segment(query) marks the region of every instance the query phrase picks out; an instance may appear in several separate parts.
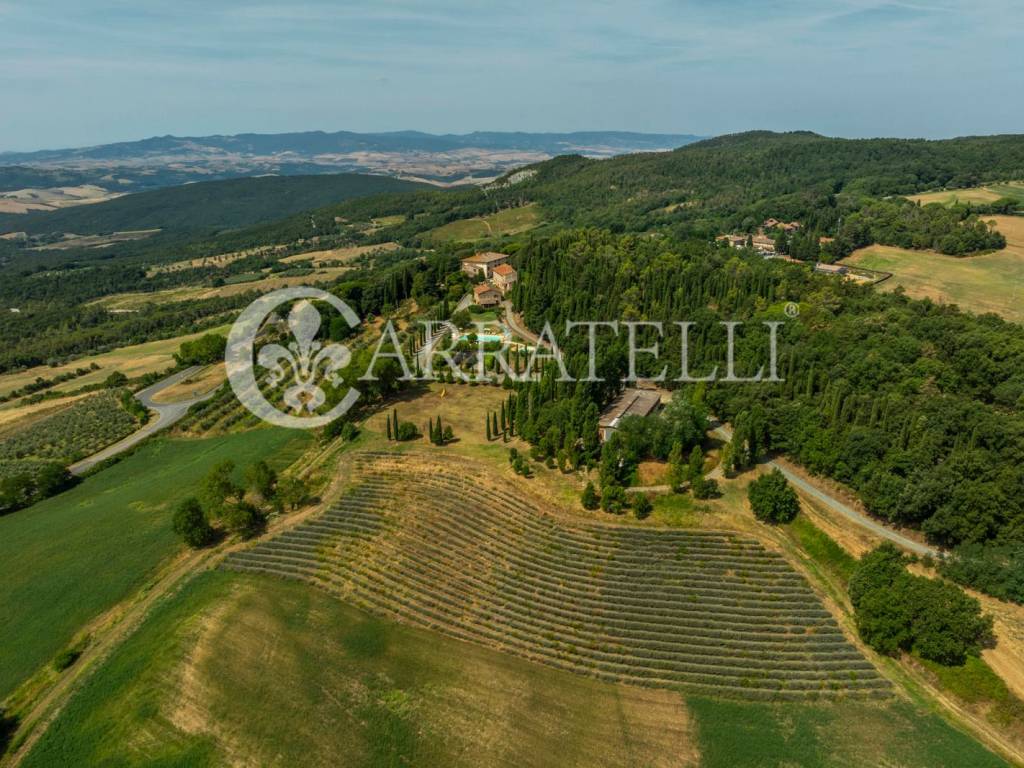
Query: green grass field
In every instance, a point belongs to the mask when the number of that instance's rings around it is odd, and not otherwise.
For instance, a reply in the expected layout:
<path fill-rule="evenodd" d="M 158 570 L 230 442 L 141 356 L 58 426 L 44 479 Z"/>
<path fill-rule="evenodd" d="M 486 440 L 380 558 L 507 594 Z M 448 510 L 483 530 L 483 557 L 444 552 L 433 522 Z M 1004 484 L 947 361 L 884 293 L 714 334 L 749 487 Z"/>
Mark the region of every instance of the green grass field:
<path fill-rule="evenodd" d="M 516 234 L 532 229 L 540 222 L 540 212 L 534 203 L 523 207 L 507 209 L 487 216 L 455 221 L 424 233 L 424 239 L 435 243 L 453 240 L 460 241 L 472 241 L 496 236 Z"/>
<path fill-rule="evenodd" d="M 994 768 L 1007 765 L 937 718 L 905 703 L 753 704 L 684 697 L 672 691 L 618 686 L 547 668 L 493 651 L 368 616 L 316 589 L 273 578 L 216 572 L 203 574 L 158 607 L 143 626 L 84 685 L 26 759 L 24 766 L 79 765 L 205 766 L 222 764 L 392 766 L 694 766 L 709 768 L 815 767 Z"/>
<path fill-rule="evenodd" d="M 902 768 L 925 767 L 986 768 L 1009 765 L 935 715 L 921 712 L 906 702 L 896 702 L 883 706 L 852 702 L 830 705 L 785 705 L 751 704 L 692 698 L 688 703 L 697 721 L 703 768 L 840 768 L 890 766 Z"/>
<path fill-rule="evenodd" d="M 161 563 L 181 547 L 171 529 L 171 508 L 190 491 L 214 463 L 231 458 L 241 469 L 264 457 L 279 468 L 292 462 L 309 437 L 288 430 L 263 429 L 207 440 L 155 440 L 121 462 L 89 478 L 71 490 L 26 509 L 0 517 L 0 610 L 0 650 L 0 700 L 58 653 L 90 621 L 141 587 Z"/>
<path fill-rule="evenodd" d="M 1008 198 L 1024 202 L 1024 183 L 1018 182 L 999 183 L 980 187 L 929 192 L 911 196 L 907 199 L 925 204 L 934 203 L 940 203 L 947 206 L 951 206 L 958 203 L 987 204 L 1003 198 Z"/>

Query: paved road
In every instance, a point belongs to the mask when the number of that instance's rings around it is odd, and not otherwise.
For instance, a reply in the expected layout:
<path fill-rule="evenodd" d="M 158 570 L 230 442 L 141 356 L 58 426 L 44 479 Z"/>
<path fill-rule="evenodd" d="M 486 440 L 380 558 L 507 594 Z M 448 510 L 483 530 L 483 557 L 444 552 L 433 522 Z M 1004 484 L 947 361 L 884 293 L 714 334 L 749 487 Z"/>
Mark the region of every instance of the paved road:
<path fill-rule="evenodd" d="M 521 319 L 514 311 L 511 301 L 505 300 L 501 305 L 504 310 L 504 322 L 511 330 L 515 334 L 535 345 L 540 341 L 539 336 L 525 327 Z M 550 348 L 550 343 L 546 340 L 541 342 L 546 348 Z"/>
<path fill-rule="evenodd" d="M 769 460 L 768 465 L 779 469 L 793 485 L 802 492 L 820 502 L 857 525 L 920 556 L 941 557 L 941 551 L 911 539 L 889 528 L 815 486 L 777 462 Z M 724 424 L 720 424 L 711 431 L 719 437 L 727 441 L 732 439 L 732 430 Z"/>
<path fill-rule="evenodd" d="M 216 388 L 208 393 L 186 400 L 170 404 L 154 403 L 153 398 L 162 391 L 197 373 L 203 366 L 193 366 L 168 377 L 136 393 L 135 397 L 148 409 L 156 414 L 144 425 L 138 431 L 69 467 L 71 474 L 82 475 L 106 459 L 128 450 L 155 433 L 171 426 L 184 416 L 191 405 L 209 398 L 216 392 Z"/>

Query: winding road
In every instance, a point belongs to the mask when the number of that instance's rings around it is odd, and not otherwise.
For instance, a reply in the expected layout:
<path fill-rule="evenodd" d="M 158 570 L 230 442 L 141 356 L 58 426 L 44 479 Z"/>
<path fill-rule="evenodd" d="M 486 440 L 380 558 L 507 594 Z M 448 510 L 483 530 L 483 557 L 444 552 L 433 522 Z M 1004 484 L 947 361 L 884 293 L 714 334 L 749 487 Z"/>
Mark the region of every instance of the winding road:
<path fill-rule="evenodd" d="M 534 345 L 541 344 L 546 348 L 550 348 L 550 343 L 546 340 L 541 341 L 539 336 L 525 327 L 520 316 L 516 314 L 511 301 L 507 300 L 501 303 L 504 313 L 504 321 L 507 327 L 514 333 Z"/>
<path fill-rule="evenodd" d="M 790 483 L 803 493 L 821 503 L 850 521 L 874 534 L 891 542 L 917 555 L 938 558 L 943 555 L 940 550 L 909 538 L 875 520 L 810 483 L 778 462 L 769 460 L 766 465 L 780 470 Z M 711 430 L 717 436 L 727 441 L 732 440 L 732 430 L 724 424 L 719 424 Z"/>
<path fill-rule="evenodd" d="M 209 398 L 216 392 L 216 387 L 208 393 L 175 403 L 163 404 L 155 402 L 153 398 L 166 389 L 179 383 L 198 373 L 204 366 L 196 365 L 178 372 L 136 393 L 135 397 L 142 405 L 155 414 L 147 423 L 134 433 L 90 456 L 72 465 L 68 469 L 74 475 L 83 475 L 100 463 L 133 447 L 155 433 L 171 426 L 182 418 L 187 412 L 190 406 Z"/>

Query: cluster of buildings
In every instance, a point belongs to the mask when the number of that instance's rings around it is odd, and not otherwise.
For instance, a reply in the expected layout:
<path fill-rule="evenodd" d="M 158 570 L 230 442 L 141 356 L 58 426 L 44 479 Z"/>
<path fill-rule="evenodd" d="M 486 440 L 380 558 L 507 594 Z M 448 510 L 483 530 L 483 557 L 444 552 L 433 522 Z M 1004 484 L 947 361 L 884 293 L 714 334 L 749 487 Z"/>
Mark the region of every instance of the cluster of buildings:
<path fill-rule="evenodd" d="M 484 281 L 475 286 L 473 291 L 475 304 L 484 307 L 493 307 L 500 303 L 503 296 L 509 292 L 518 280 L 517 271 L 509 263 L 510 255 L 494 252 L 481 252 L 462 260 L 461 265 L 462 271 L 472 277 L 483 277 Z"/>
<path fill-rule="evenodd" d="M 781 255 L 776 251 L 774 239 L 765 234 L 766 230 L 779 230 L 789 233 L 799 230 L 802 225 L 798 222 L 785 222 L 772 218 L 767 218 L 757 233 L 753 235 L 743 234 L 727 234 L 719 236 L 715 240 L 727 242 L 732 248 L 742 248 L 751 247 L 764 258 L 775 258 L 794 263 L 806 263 L 785 255 Z M 818 262 L 813 265 L 814 271 L 818 273 L 851 277 L 848 267 L 840 264 L 830 264 L 822 262 Z M 834 238 L 822 236 L 819 240 L 819 245 L 825 245 L 834 241 Z"/>
<path fill-rule="evenodd" d="M 789 233 L 799 230 L 801 225 L 798 221 L 786 222 L 773 218 L 767 218 L 755 235 L 739 234 L 728 234 L 719 236 L 716 240 L 728 242 L 732 248 L 745 248 L 748 244 L 764 258 L 774 258 L 779 256 L 776 250 L 774 238 L 766 234 L 766 231 L 777 230 Z"/>

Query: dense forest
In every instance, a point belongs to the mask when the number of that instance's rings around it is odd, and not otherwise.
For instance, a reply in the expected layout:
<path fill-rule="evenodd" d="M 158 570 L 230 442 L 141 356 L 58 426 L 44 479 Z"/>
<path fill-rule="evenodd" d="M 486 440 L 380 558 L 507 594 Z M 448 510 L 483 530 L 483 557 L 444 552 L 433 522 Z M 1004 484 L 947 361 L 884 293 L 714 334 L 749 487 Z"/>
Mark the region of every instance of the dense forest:
<path fill-rule="evenodd" d="M 41 234 L 55 232 L 94 234 L 125 230 L 163 229 L 176 232 L 209 233 L 248 226 L 355 197 L 393 192 L 405 192 L 429 188 L 426 184 L 381 176 L 354 174 L 330 174 L 306 176 L 266 176 L 195 183 L 132 194 L 98 204 L 22 214 L 0 214 L 0 230 Z"/>
<path fill-rule="evenodd" d="M 856 489 L 873 515 L 895 524 L 920 528 L 932 542 L 947 546 L 1024 541 L 1024 355 L 1024 328 L 990 316 L 978 316 L 813 275 L 799 266 L 741 257 L 703 242 L 616 235 L 600 230 L 581 230 L 526 244 L 514 259 L 523 277 L 513 296 L 531 327 L 550 321 L 557 330 L 569 319 L 662 321 L 666 326 L 660 362 L 647 357 L 644 373 L 652 374 L 668 363 L 668 387 L 680 373 L 679 336 L 672 322 L 694 321 L 689 338 L 689 375 L 701 376 L 725 362 L 725 335 L 719 321 L 745 321 L 748 332 L 738 337 L 736 367 L 740 376 L 749 376 L 766 361 L 765 333 L 759 322 L 780 321 L 779 383 L 710 383 L 702 399 L 719 417 L 746 424 L 755 453 L 785 452 L 813 472 L 829 476 Z M 551 379 L 538 390 L 538 407 L 548 402 L 551 413 L 543 432 L 554 446 L 580 423 L 558 415 L 605 404 L 611 392 L 597 385 L 561 384 Z M 626 374 L 625 340 L 609 336 L 601 351 L 599 367 L 609 379 Z M 585 334 L 562 338 L 571 367 L 584 365 Z M 785 301 L 799 304 L 799 318 L 788 318 L 783 311 Z M 653 334 L 638 346 L 654 343 Z"/>

